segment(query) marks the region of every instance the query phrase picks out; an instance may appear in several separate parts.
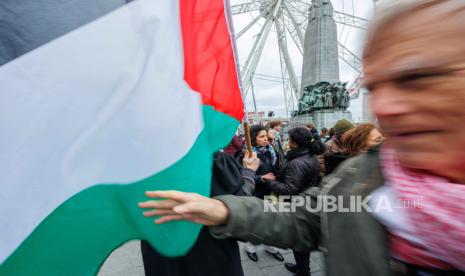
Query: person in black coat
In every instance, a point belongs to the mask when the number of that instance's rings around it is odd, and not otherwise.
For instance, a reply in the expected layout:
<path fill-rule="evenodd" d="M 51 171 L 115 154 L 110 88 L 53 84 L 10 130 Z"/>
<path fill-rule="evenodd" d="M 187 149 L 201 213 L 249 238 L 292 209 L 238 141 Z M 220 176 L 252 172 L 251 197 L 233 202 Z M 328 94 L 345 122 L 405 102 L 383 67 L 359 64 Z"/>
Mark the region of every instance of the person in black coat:
<path fill-rule="evenodd" d="M 319 172 L 319 162 L 316 156 L 324 152 L 325 146 L 320 140 L 318 133 L 312 134 L 307 128 L 301 127 L 291 129 L 288 133 L 289 141 L 288 141 L 290 150 L 284 157 L 285 161 L 278 174 L 276 180 L 269 181 L 267 184 L 268 189 L 278 195 L 296 195 L 311 186 L 318 186 L 321 179 Z"/>
<path fill-rule="evenodd" d="M 257 153 L 257 156 L 260 160 L 260 165 L 256 171 L 255 182 L 255 188 L 254 195 L 259 198 L 263 199 L 265 195 L 270 195 L 270 191 L 267 186 L 270 181 L 275 180 L 275 175 L 278 170 L 278 161 L 277 154 L 273 147 L 270 145 L 268 137 L 268 130 L 265 126 L 259 125 L 255 125 L 250 128 L 250 134 L 253 151 Z M 244 249 L 247 255 L 252 261 L 257 262 L 259 257 L 256 253 L 256 245 L 249 242 L 244 244 Z M 264 245 L 265 251 L 278 261 L 284 261 L 284 258 L 276 247 Z"/>
<path fill-rule="evenodd" d="M 318 186 L 320 181 L 320 165 L 317 156 L 325 151 L 325 146 L 321 141 L 317 131 L 312 131 L 305 127 L 297 127 L 288 131 L 288 144 L 290 149 L 284 158 L 285 161 L 277 176 L 276 180 L 267 182 L 268 189 L 278 195 L 297 195 L 311 186 Z M 297 264 L 285 263 L 287 269 L 299 276 L 306 276 L 310 275 L 309 264 L 310 251 L 302 252 L 293 252 Z"/>
<path fill-rule="evenodd" d="M 255 180 L 256 186 L 255 193 L 254 195 L 262 199 L 265 195 L 269 195 L 271 193 L 267 188 L 267 182 L 275 179 L 275 175 L 278 170 L 278 160 L 276 152 L 269 142 L 268 135 L 268 130 L 265 126 L 259 125 L 255 125 L 250 128 L 250 132 L 251 142 L 253 147 L 253 151 L 257 153 L 257 156 L 260 160 L 260 165 L 256 172 Z"/>
<path fill-rule="evenodd" d="M 225 276 L 244 276 L 242 268 L 238 244 L 236 239 L 231 239 L 219 240 L 212 237 L 205 226 L 199 234 L 197 241 L 186 256 L 173 258 L 164 257 L 153 249 L 147 241 L 141 241 L 141 250 L 145 275 L 150 276 L 196 276 L 200 275 L 205 276 L 211 275 L 212 276 L 220 275 Z M 225 153 L 221 152 L 217 152 L 214 156 L 214 160 L 212 174 L 212 181 L 211 196 L 225 195 L 229 194 L 241 196 L 251 196 L 254 190 L 254 180 L 255 174 L 253 170 L 243 168 L 241 164 L 232 157 Z"/>

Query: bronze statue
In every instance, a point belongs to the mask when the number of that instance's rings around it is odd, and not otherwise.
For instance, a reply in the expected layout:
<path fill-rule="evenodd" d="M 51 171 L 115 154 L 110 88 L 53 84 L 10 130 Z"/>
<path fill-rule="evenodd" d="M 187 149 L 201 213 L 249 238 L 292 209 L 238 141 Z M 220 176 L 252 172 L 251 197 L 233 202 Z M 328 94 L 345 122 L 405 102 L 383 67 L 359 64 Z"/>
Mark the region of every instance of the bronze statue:
<path fill-rule="evenodd" d="M 331 91 L 328 89 L 327 89 L 324 95 L 324 107 L 328 109 L 329 109 L 333 108 L 332 95 Z"/>
<path fill-rule="evenodd" d="M 347 82 L 338 81 L 333 83 L 327 82 L 320 82 L 306 87 L 302 90 L 304 91 L 298 104 L 298 110 L 292 114 L 296 115 L 303 115 L 308 114 L 316 110 L 325 110 L 340 109 L 344 110 L 348 108 L 350 103 L 350 98 L 346 88 Z"/>

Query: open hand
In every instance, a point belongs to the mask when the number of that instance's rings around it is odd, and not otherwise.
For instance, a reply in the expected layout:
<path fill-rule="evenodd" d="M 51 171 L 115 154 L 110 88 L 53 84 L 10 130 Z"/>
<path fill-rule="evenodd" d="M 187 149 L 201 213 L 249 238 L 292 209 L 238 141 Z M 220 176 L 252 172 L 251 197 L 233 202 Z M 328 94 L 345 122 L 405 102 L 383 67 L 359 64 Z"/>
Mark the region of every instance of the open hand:
<path fill-rule="evenodd" d="M 189 193 L 171 190 L 172 191 L 148 191 L 145 193 L 147 197 L 154 198 L 164 198 L 164 200 L 151 200 L 139 203 L 139 207 L 147 210 L 142 214 L 147 217 L 162 216 L 155 220 L 154 223 L 161 224 L 169 221 L 178 220 L 187 220 L 192 222 L 209 226 L 225 224 L 229 215 L 229 210 L 221 201 L 199 195 L 195 193 Z"/>
<path fill-rule="evenodd" d="M 267 173 L 269 174 L 262 175 L 261 178 L 263 180 L 269 180 L 267 181 L 275 180 L 276 178 L 274 174 L 272 173 Z"/>

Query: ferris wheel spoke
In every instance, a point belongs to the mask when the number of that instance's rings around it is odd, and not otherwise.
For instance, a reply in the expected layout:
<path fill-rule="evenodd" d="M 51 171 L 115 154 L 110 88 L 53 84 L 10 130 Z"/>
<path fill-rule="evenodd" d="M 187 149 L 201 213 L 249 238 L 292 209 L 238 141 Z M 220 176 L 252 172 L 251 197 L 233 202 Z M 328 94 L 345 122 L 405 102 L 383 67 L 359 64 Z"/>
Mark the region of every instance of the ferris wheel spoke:
<path fill-rule="evenodd" d="M 262 10 L 258 16 L 257 16 L 238 33 L 237 32 L 236 39 L 237 39 L 250 29 L 260 18 L 266 16 L 271 10 L 273 6 L 271 6 L 275 3 L 273 1 L 271 4 L 266 7 L 263 11 Z"/>
<path fill-rule="evenodd" d="M 307 9 L 311 7 L 312 5 L 313 4 L 305 1 L 299 0 L 295 0 L 297 1 L 293 1 L 291 2 L 297 3 L 301 5 L 306 7 Z"/>
<path fill-rule="evenodd" d="M 260 13 L 258 16 L 257 16 L 249 23 L 242 29 L 237 33 L 235 37 L 237 38 L 235 39 L 237 39 L 250 29 L 262 16 Z"/>
<path fill-rule="evenodd" d="M 293 93 L 292 88 L 290 84 L 289 77 L 286 66 L 284 64 L 283 57 L 281 52 L 278 48 L 280 58 L 281 80 L 281 81 L 283 88 L 284 103 L 285 105 L 286 116 L 290 116 L 290 110 L 294 110 L 295 109 L 295 105 Z"/>
<path fill-rule="evenodd" d="M 342 12 L 334 11 L 333 13 L 336 23 L 343 24 L 352 27 L 357 28 L 362 30 L 366 30 L 369 23 L 369 20 Z"/>
<path fill-rule="evenodd" d="M 246 63 L 246 65 L 243 70 L 244 74 L 241 73 L 244 91 L 246 96 L 251 83 L 251 79 L 256 69 L 267 39 L 271 29 L 273 21 L 277 18 L 277 15 L 281 5 L 282 0 L 277 0 L 275 5 L 273 7 L 273 13 L 269 14 L 265 23 L 263 26 L 262 30 L 256 40 L 253 48 Z"/>
<path fill-rule="evenodd" d="M 255 39 L 254 43 L 250 52 L 248 56 L 244 65 L 243 64 L 243 69 L 241 73 L 243 72 L 245 73 L 250 66 L 251 62 L 256 54 L 261 41 L 262 41 L 262 37 L 264 36 L 265 32 L 267 26 L 269 21 L 272 19 L 268 18 L 263 25 L 260 31 L 257 35 Z M 266 42 L 266 37 L 265 40 Z"/>
<path fill-rule="evenodd" d="M 243 85 L 244 90 L 246 95 L 247 95 L 249 87 L 250 87 L 251 79 L 256 68 L 258 64 L 259 60 L 264 48 L 265 43 L 268 37 L 271 27 L 272 20 L 270 16 L 267 20 L 263 26 L 262 30 L 256 39 L 254 44 L 241 73 Z"/>
<path fill-rule="evenodd" d="M 306 8 L 300 8 L 295 5 L 297 3 L 287 2 L 288 7 L 294 12 L 294 13 L 299 14 L 305 17 L 306 18 L 308 18 L 308 11 L 311 6 L 311 4 L 305 3 L 304 2 L 296 1 L 296 2 L 301 4 L 303 3 L 308 6 L 304 7 Z"/>
<path fill-rule="evenodd" d="M 308 8 L 304 9 L 305 10 L 300 9 L 292 4 L 293 3 L 288 2 L 287 5 L 289 12 L 289 13 L 293 15 L 297 25 L 300 26 L 300 29 L 303 30 L 304 33 L 306 29 L 308 24 L 308 16 L 309 18 Z"/>
<path fill-rule="evenodd" d="M 359 73 L 362 72 L 362 61 L 358 56 L 343 45 L 342 43 L 338 42 L 338 54 L 341 59 L 351 67 Z"/>
<path fill-rule="evenodd" d="M 253 11 L 259 10 L 261 6 L 259 1 L 249 1 L 243 3 L 231 6 L 231 13 L 234 15 L 236 15 Z"/>
<path fill-rule="evenodd" d="M 286 24 L 282 24 L 286 27 L 284 27 L 288 32 L 290 34 L 293 41 L 295 45 L 298 49 L 301 54 L 303 55 L 303 45 L 298 37 L 298 36 L 294 28 L 288 27 L 290 26 Z"/>
<path fill-rule="evenodd" d="M 295 73 L 293 64 L 288 51 L 285 32 L 279 20 L 275 20 L 275 24 L 277 32 L 279 49 L 287 71 L 289 75 L 289 79 L 290 81 L 296 98 L 298 98 L 300 93 L 300 85 Z"/>
<path fill-rule="evenodd" d="M 284 6 L 286 11 L 286 15 L 290 18 L 292 23 L 296 30 L 298 35 L 298 37 L 302 45 L 303 45 L 304 39 L 304 37 L 301 29 L 300 28 L 299 24 L 297 23 L 297 19 L 296 19 L 291 11 L 290 12 L 289 6 L 286 1 Z"/>
<path fill-rule="evenodd" d="M 304 36 L 301 28 L 297 22 L 297 20 L 294 16 L 292 12 L 291 12 L 287 3 L 284 3 L 285 12 L 285 16 L 289 18 L 292 24 L 293 29 L 290 28 L 288 24 L 286 24 L 286 26 L 294 41 L 298 47 L 301 52 L 302 53 L 303 53 L 302 49 L 304 44 Z"/>

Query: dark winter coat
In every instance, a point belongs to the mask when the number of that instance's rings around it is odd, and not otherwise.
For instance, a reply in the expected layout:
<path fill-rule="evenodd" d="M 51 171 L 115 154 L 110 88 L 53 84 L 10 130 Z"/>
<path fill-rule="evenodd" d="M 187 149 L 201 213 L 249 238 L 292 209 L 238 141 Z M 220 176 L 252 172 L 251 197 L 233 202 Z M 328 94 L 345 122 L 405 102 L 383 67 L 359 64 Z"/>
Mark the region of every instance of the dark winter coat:
<path fill-rule="evenodd" d="M 260 165 L 256 172 L 255 181 L 255 196 L 263 199 L 264 195 L 269 195 L 271 191 L 268 188 L 267 184 L 268 180 L 262 180 L 261 176 L 265 175 L 269 173 L 277 174 L 278 170 L 277 163 L 273 164 L 273 160 L 271 152 L 261 153 L 257 152 L 257 156 L 260 160 Z"/>
<path fill-rule="evenodd" d="M 271 181 L 267 183 L 268 189 L 278 195 L 294 195 L 298 194 L 307 188 L 313 186 L 318 186 L 320 181 L 319 164 L 317 157 L 311 154 L 308 149 L 303 148 L 300 148 L 289 151 L 285 157 L 286 162 L 285 163 L 278 174 L 276 181 Z"/>
<path fill-rule="evenodd" d="M 325 174 L 328 175 L 332 173 L 342 162 L 351 157 L 350 155 L 341 152 L 337 153 L 333 153 L 329 152 L 325 154 L 324 155 L 324 162 Z"/>

